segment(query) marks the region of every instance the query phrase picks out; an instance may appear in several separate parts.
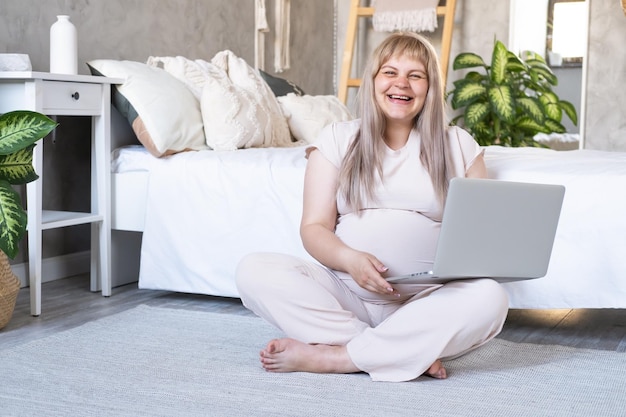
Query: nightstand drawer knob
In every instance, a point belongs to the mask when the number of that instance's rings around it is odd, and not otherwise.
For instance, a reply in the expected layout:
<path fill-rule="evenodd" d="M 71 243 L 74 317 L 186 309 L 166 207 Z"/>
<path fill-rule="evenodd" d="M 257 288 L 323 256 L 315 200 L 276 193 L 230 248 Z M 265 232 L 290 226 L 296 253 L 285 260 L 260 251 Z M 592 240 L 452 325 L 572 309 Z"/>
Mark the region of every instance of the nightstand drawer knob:
<path fill-rule="evenodd" d="M 74 100 L 78 100 L 80 96 L 78 92 L 74 92 L 71 96 Z"/>

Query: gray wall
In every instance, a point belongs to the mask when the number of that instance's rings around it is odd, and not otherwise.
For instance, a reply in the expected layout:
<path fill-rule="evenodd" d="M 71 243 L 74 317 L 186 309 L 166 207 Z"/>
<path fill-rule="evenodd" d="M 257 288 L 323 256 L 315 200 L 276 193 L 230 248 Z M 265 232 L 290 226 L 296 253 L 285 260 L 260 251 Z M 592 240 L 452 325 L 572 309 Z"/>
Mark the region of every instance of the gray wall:
<path fill-rule="evenodd" d="M 229 49 L 253 66 L 254 60 L 254 0 L 0 0 L 0 53 L 24 53 L 29 54 L 34 71 L 49 71 L 49 29 L 58 14 L 68 14 L 77 28 L 79 73 L 88 75 L 87 61 L 98 58 L 134 60 L 144 62 L 148 56 L 180 55 L 208 60 L 221 50 Z M 291 0 L 291 69 L 277 75 L 295 82 L 308 94 L 333 94 L 334 0 Z M 86 139 L 90 133 L 90 122 L 88 118 L 58 117 L 60 125 L 56 132 L 56 141 L 46 138 L 44 148 L 44 199 L 45 209 L 89 210 L 89 145 Z M 89 249 L 89 225 L 44 231 L 44 257 L 55 256 Z M 265 70 L 273 74 L 274 10 L 275 0 L 266 0 L 270 32 L 266 34 Z M 15 262 L 25 259 L 26 250 L 24 246 Z"/>
<path fill-rule="evenodd" d="M 626 15 L 622 10 L 618 1 L 614 0 L 590 0 L 589 46 L 587 66 L 585 148 L 598 150 L 621 151 L 626 151 L 626 87 L 626 30 Z"/>
<path fill-rule="evenodd" d="M 49 70 L 49 29 L 56 19 L 56 14 L 68 14 L 77 28 L 79 73 L 88 74 L 88 70 L 84 63 L 95 58 L 126 59 L 144 62 L 148 56 L 182 55 L 191 58 L 209 59 L 219 51 L 229 49 L 252 65 L 254 61 L 254 0 L 16 0 L 1 0 L 0 5 L 0 52 L 29 54 L 35 71 Z M 312 94 L 333 94 L 333 0 L 291 0 L 291 69 L 280 75 L 290 79 Z M 266 0 L 268 18 L 271 30 L 266 36 L 266 70 L 273 73 L 274 0 Z"/>

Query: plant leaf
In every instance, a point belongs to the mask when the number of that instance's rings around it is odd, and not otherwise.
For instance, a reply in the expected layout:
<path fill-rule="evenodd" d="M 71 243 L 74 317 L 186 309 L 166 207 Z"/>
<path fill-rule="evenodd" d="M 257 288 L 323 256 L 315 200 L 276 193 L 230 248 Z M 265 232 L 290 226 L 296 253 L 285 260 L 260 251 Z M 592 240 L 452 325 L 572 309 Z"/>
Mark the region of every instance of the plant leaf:
<path fill-rule="evenodd" d="M 11 184 L 26 184 L 39 178 L 34 169 L 32 162 L 34 143 L 26 148 L 17 151 L 11 154 L 5 155 L 0 155 L 0 179 L 5 180 Z"/>
<path fill-rule="evenodd" d="M 19 248 L 19 243 L 26 231 L 27 227 L 27 215 L 22 207 L 20 196 L 11 186 L 8 182 L 0 179 L 0 248 L 9 258 L 13 259 L 18 252 Z"/>
<path fill-rule="evenodd" d="M 527 67 L 518 59 L 517 61 L 509 59 L 508 64 L 507 62 L 506 70 L 508 71 L 520 73 L 524 71 L 526 71 Z"/>
<path fill-rule="evenodd" d="M 559 105 L 559 100 L 556 94 L 552 92 L 544 92 L 539 98 L 543 106 L 547 117 L 555 121 L 560 122 L 562 118 L 562 111 Z"/>
<path fill-rule="evenodd" d="M 40 113 L 20 110 L 6 113 L 0 116 L 0 155 L 6 155 L 17 151 L 31 145 L 51 132 L 58 124 L 46 116 Z"/>
<path fill-rule="evenodd" d="M 521 118 L 517 121 L 517 127 L 529 133 L 533 136 L 538 133 L 551 133 L 544 125 L 545 121 L 541 124 L 537 122 L 531 118 L 526 116 Z"/>
<path fill-rule="evenodd" d="M 453 97 L 452 101 L 452 105 L 453 109 L 465 106 L 474 102 L 480 98 L 480 97 L 485 95 L 486 91 L 485 86 L 479 83 L 472 82 L 468 82 L 458 86 Z"/>
<path fill-rule="evenodd" d="M 488 76 L 484 74 L 482 74 L 476 71 L 471 71 L 466 74 L 466 75 L 464 79 L 465 81 L 469 81 L 477 83 L 481 83 L 485 80 L 487 79 L 488 81 Z"/>
<path fill-rule="evenodd" d="M 493 109 L 499 118 L 509 123 L 513 122 L 515 117 L 515 104 L 511 92 L 511 88 L 507 85 L 500 85 L 491 87 L 488 91 L 489 100 Z"/>
<path fill-rule="evenodd" d="M 544 126 L 546 126 L 547 130 L 545 133 L 551 133 L 553 132 L 558 133 L 565 133 L 566 131 L 565 127 L 562 124 L 555 120 L 548 118 L 544 121 Z"/>
<path fill-rule="evenodd" d="M 543 107 L 537 99 L 529 97 L 521 97 L 516 100 L 517 105 L 524 111 L 524 113 L 536 122 L 542 124 L 545 118 L 543 111 Z"/>
<path fill-rule="evenodd" d="M 542 80 L 554 86 L 558 85 L 558 80 L 555 74 L 545 65 L 535 66 L 530 68 L 530 73 L 537 77 L 536 79 Z"/>
<path fill-rule="evenodd" d="M 28 218 L 23 208 L 20 195 L 13 189 L 11 184 L 23 184 L 35 180 L 37 176 L 32 165 L 32 156 L 36 141 L 44 137 L 54 129 L 58 124 L 43 114 L 30 111 L 14 111 L 0 115 L 0 249 L 12 260 L 18 252 L 19 243 L 26 231 Z"/>
<path fill-rule="evenodd" d="M 494 141 L 493 132 L 486 123 L 481 122 L 476 125 L 471 129 L 469 129 L 470 132 L 474 137 L 479 144 L 479 145 L 484 146 L 492 145 Z"/>
<path fill-rule="evenodd" d="M 489 112 L 489 104 L 484 102 L 476 102 L 466 107 L 466 110 L 464 114 L 464 119 L 466 127 L 472 127 L 476 125 L 480 122 L 485 119 Z"/>
<path fill-rule="evenodd" d="M 461 53 L 455 57 L 453 64 L 453 70 L 457 70 L 460 69 L 477 67 L 481 66 L 486 68 L 486 65 L 483 59 L 478 55 L 474 53 Z"/>
<path fill-rule="evenodd" d="M 526 64 L 532 68 L 542 68 L 552 73 L 552 71 L 543 58 L 542 58 L 537 55 L 537 56 L 532 57 L 525 60 Z"/>
<path fill-rule="evenodd" d="M 577 113 L 575 108 L 573 104 L 565 100 L 560 100 L 558 104 L 561 108 L 566 114 L 573 123 L 575 125 L 577 125 Z"/>
<path fill-rule="evenodd" d="M 523 56 L 525 61 L 527 62 L 532 60 L 533 61 L 538 61 L 545 64 L 546 62 L 544 58 L 538 53 L 530 50 L 525 50 L 519 55 Z"/>
<path fill-rule="evenodd" d="M 505 78 L 507 62 L 508 62 L 508 51 L 502 42 L 496 41 L 494 49 L 492 54 L 491 71 L 491 77 L 492 81 L 498 84 L 502 83 Z"/>

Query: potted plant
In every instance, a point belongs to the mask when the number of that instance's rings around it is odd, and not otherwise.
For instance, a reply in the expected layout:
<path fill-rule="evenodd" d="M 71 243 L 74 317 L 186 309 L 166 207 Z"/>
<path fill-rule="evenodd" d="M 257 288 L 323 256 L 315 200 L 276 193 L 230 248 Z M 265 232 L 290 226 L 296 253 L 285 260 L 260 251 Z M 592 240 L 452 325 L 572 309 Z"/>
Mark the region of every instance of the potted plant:
<path fill-rule="evenodd" d="M 467 52 L 457 55 L 453 63 L 453 70 L 479 68 L 483 71 L 468 71 L 464 78 L 454 81 L 454 89 L 447 93 L 454 110 L 461 110 L 460 114 L 453 118 L 451 124 L 458 124 L 470 132 L 480 145 L 523 146 L 543 146 L 533 138 L 538 133 L 563 133 L 567 131 L 561 123 L 563 112 L 576 126 L 578 117 L 575 108 L 570 102 L 560 99 L 551 88 L 558 83 L 557 78 L 541 56 L 531 51 L 526 51 L 519 57 L 507 49 L 501 41 L 496 41 L 492 54 L 491 65 L 487 65 L 481 57 L 474 53 Z"/>
<path fill-rule="evenodd" d="M 20 195 L 14 190 L 13 185 L 26 184 L 39 178 L 32 165 L 33 151 L 36 142 L 51 132 L 58 124 L 43 114 L 30 111 L 14 111 L 0 115 L 0 329 L 4 327 L 11 318 L 20 286 L 20 282 L 13 273 L 8 258 L 14 259 L 18 252 L 19 244 L 27 229 L 27 215 L 22 206 Z"/>

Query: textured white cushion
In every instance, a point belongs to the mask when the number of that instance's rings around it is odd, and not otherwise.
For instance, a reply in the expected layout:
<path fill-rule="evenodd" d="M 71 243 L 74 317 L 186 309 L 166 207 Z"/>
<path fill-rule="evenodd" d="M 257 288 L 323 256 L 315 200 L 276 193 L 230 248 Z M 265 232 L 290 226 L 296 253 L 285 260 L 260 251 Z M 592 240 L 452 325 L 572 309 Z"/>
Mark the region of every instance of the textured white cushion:
<path fill-rule="evenodd" d="M 230 51 L 226 50 L 218 53 L 208 62 L 200 59 L 192 60 L 182 57 L 150 57 L 148 63 L 152 65 L 163 64 L 164 69 L 185 83 L 192 93 L 200 98 L 202 116 L 207 146 L 215 150 L 232 150 L 253 147 L 280 147 L 293 145 L 289 128 L 276 98 L 270 88 L 258 73 L 243 60 Z"/>
<path fill-rule="evenodd" d="M 293 93 L 286 94 L 288 95 L 278 97 L 278 101 L 287 120 L 291 133 L 296 140 L 308 143 L 312 143 L 316 140 L 320 130 L 327 125 L 333 122 L 351 120 L 353 117 L 346 106 L 336 97 L 331 95 L 306 95 L 300 96 Z"/>
<path fill-rule="evenodd" d="M 232 150 L 244 148 L 271 146 L 272 126 L 269 116 L 251 95 L 244 90 L 238 88 L 229 78 L 227 73 L 215 68 L 219 74 L 208 79 L 202 91 L 201 106 L 208 146 L 216 150 Z"/>
<path fill-rule="evenodd" d="M 115 106 L 129 121 L 139 141 L 156 157 L 187 150 L 196 150 L 207 149 L 204 136 L 200 102 L 183 83 L 162 69 L 137 62 L 99 59 L 87 62 L 93 73 L 125 80 L 123 84 L 115 86 L 118 97 L 113 97 Z"/>

